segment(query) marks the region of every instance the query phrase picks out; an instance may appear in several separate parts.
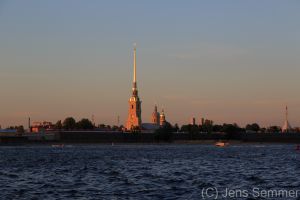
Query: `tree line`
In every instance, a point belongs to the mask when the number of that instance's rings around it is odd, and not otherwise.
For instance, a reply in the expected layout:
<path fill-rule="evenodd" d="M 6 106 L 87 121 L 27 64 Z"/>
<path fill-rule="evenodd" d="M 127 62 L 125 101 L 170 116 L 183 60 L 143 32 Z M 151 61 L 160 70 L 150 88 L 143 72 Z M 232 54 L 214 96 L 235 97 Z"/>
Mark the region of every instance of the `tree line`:
<path fill-rule="evenodd" d="M 157 133 L 167 132 L 169 133 L 170 131 L 174 132 L 197 133 L 219 133 L 217 132 L 230 133 L 254 132 L 265 133 L 277 133 L 281 132 L 281 127 L 277 126 L 271 126 L 267 128 L 261 127 L 256 123 L 247 124 L 245 127 L 241 127 L 235 123 L 231 124 L 226 123 L 222 124 L 215 124 L 210 120 L 205 120 L 201 125 L 193 124 L 189 124 L 183 125 L 179 128 L 178 124 L 172 125 L 168 123 L 157 131 Z M 81 120 L 77 121 L 72 117 L 68 117 L 63 120 L 58 120 L 53 126 L 54 129 L 59 130 L 90 130 L 97 129 L 113 131 L 121 131 L 125 129 L 123 125 L 119 126 L 113 125 L 113 126 L 102 124 L 96 125 L 90 120 L 86 118 L 82 118 Z M 20 126 L 11 126 L 5 129 L 12 129 L 17 130 L 18 133 L 22 133 L 25 132 L 24 128 L 21 124 Z M 292 131 L 300 133 L 300 128 L 296 128 Z"/>
<path fill-rule="evenodd" d="M 108 130 L 112 130 L 116 131 L 118 130 L 122 130 L 123 126 L 113 126 L 102 124 L 97 125 L 97 126 L 90 120 L 86 118 L 82 118 L 81 120 L 77 121 L 72 117 L 68 117 L 64 119 L 63 122 L 60 120 L 55 123 L 54 126 L 55 129 L 59 130 L 63 129 L 64 130 L 90 130 L 97 129 Z"/>
<path fill-rule="evenodd" d="M 261 127 L 256 123 L 248 124 L 244 127 L 241 127 L 235 123 L 231 124 L 224 123 L 222 125 L 210 123 L 203 123 L 205 124 L 198 125 L 194 125 L 190 124 L 186 125 L 183 125 L 180 130 L 181 132 L 196 133 L 206 132 L 207 133 L 218 132 L 231 133 L 235 133 L 239 132 L 240 133 L 245 132 L 266 133 L 277 133 L 281 132 L 281 127 L 277 126 L 272 126 L 265 128 L 266 127 Z M 300 133 L 300 129 L 298 128 L 294 128 L 292 132 L 296 132 Z"/>

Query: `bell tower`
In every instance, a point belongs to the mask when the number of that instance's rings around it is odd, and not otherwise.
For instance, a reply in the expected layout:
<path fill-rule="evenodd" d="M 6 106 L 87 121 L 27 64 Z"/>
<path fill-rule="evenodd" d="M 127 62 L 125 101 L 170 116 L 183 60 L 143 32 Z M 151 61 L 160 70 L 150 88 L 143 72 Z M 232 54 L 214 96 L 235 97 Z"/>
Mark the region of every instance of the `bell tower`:
<path fill-rule="evenodd" d="M 138 95 L 137 85 L 136 72 L 136 47 L 134 47 L 134 51 L 133 66 L 133 81 L 132 94 L 128 102 L 129 104 L 128 116 L 126 124 L 126 128 L 127 130 L 131 130 L 136 128 L 141 129 L 141 122 L 142 124 L 141 115 L 141 102 Z"/>
<path fill-rule="evenodd" d="M 164 126 L 166 123 L 166 119 L 164 111 L 164 109 L 162 109 L 162 111 L 160 115 L 160 126 Z"/>
<path fill-rule="evenodd" d="M 154 110 L 151 117 L 151 123 L 154 124 L 159 125 L 160 123 L 160 114 L 157 110 L 157 106 L 155 104 Z"/>

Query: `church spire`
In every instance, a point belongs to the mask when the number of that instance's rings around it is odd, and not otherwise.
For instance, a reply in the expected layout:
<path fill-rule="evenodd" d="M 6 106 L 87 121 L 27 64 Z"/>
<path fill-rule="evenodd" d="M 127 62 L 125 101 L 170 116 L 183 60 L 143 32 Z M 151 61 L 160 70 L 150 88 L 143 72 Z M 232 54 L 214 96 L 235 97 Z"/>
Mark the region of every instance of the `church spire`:
<path fill-rule="evenodd" d="M 136 83 L 136 46 L 134 46 L 134 73 L 133 82 Z"/>
<path fill-rule="evenodd" d="M 133 80 L 132 95 L 130 98 L 128 104 L 129 102 L 128 116 L 126 124 L 126 129 L 129 130 L 141 129 L 141 123 L 142 125 L 141 116 L 141 103 L 140 99 L 138 95 L 137 85 L 136 72 L 136 46 L 134 43 L 133 68 Z"/>
<path fill-rule="evenodd" d="M 288 108 L 286 105 L 285 112 L 285 121 L 283 126 L 282 127 L 282 132 L 290 132 L 292 129 L 291 125 L 289 124 L 288 117 Z"/>
<path fill-rule="evenodd" d="M 133 90 L 137 90 L 137 86 L 136 71 L 136 45 L 134 42 L 134 49 L 133 64 Z"/>

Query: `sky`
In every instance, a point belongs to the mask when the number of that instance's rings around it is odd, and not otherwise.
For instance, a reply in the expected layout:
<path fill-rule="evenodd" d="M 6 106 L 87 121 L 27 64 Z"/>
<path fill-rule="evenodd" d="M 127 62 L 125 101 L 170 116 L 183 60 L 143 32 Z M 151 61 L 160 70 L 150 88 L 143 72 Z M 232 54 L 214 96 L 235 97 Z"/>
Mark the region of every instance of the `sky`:
<path fill-rule="evenodd" d="M 300 94 L 299 90 L 300 76 L 300 0 L 259 0 L 245 1 L 229 0 L 225 1 L 209 0 L 205 1 L 193 0 L 182 1 L 176 0 L 154 0 L 150 1 L 130 0 L 91 0 L 87 1 L 69 0 L 0 0 L 0 123 L 2 128 L 12 125 L 27 125 L 28 116 L 33 121 L 48 121 L 55 122 L 72 115 L 77 120 L 94 116 L 95 123 L 116 124 L 119 115 L 121 124 L 125 123 L 128 110 L 128 100 L 131 94 L 133 57 L 133 43 L 137 42 L 137 77 L 139 93 L 142 103 L 142 122 L 149 122 L 155 103 L 160 109 L 164 108 L 167 120 L 181 125 L 189 123 L 191 117 L 195 117 L 198 123 L 202 117 L 210 119 L 219 124 L 226 123 L 236 123 L 242 126 L 256 122 L 263 126 L 283 125 L 285 105 L 289 106 L 289 120 L 292 126 L 300 126 Z"/>

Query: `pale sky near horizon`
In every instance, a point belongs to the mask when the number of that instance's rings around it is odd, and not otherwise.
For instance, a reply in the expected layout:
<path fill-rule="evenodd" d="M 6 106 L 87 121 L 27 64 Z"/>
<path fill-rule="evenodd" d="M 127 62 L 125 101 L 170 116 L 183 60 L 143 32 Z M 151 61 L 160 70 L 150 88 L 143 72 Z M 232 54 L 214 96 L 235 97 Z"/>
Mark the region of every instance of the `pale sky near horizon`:
<path fill-rule="evenodd" d="M 187 124 L 193 115 L 198 120 L 202 117 L 211 119 L 217 123 L 237 123 L 242 126 L 248 123 L 256 122 L 263 126 L 283 125 L 285 104 L 289 106 L 289 119 L 292 126 L 300 126 L 300 93 L 298 88 L 300 81 L 300 1 L 296 0 L 281 1 L 277 0 L 229 1 L 168 0 L 164 1 L 116 0 L 91 1 L 51 0 L 46 1 L 32 0 L 0 0 L 0 85 L 1 89 L 0 112 L 0 123 L 3 128 L 9 125 L 27 124 L 28 115 L 34 121 L 53 121 L 61 120 L 72 115 L 78 120 L 82 118 L 90 118 L 94 114 L 96 123 L 116 124 L 118 114 L 123 125 L 127 117 L 128 101 L 131 94 L 132 78 L 132 59 L 133 43 L 137 42 L 137 74 L 139 94 L 142 101 L 142 121 L 148 123 L 155 103 L 166 112 L 167 119 L 172 123 Z"/>

